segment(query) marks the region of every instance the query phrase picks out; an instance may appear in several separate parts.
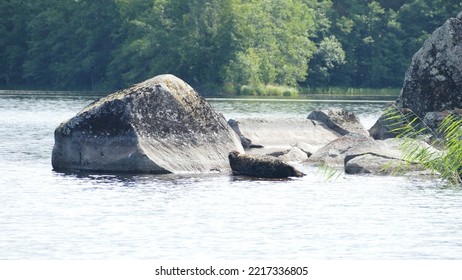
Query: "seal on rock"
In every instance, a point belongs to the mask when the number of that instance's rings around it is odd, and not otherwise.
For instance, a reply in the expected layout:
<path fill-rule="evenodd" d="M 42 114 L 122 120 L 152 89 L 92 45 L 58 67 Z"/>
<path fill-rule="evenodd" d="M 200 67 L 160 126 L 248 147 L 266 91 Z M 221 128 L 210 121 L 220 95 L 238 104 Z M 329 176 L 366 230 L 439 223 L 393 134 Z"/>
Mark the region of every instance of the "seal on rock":
<path fill-rule="evenodd" d="M 305 174 L 285 162 L 271 156 L 259 155 L 242 154 L 237 151 L 231 151 L 228 156 L 230 165 L 234 175 L 244 175 L 256 177 L 269 178 L 278 178 L 299 177 L 303 177 Z"/>

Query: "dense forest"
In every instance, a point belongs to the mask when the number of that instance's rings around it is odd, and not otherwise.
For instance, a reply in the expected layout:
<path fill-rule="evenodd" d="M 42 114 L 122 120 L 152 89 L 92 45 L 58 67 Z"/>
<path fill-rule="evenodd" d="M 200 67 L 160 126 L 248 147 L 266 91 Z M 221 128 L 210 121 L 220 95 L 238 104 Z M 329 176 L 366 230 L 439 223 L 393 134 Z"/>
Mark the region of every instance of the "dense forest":
<path fill-rule="evenodd" d="M 244 85 L 280 85 L 310 87 L 367 87 L 371 88 L 400 87 L 411 57 L 434 30 L 462 10 L 462 1 L 451 0 L 183 0 L 1 0 L 0 8 L 0 88 L 14 88 L 76 90 L 109 90 L 118 89 L 162 73 L 173 73 L 197 88 L 232 93 Z"/>

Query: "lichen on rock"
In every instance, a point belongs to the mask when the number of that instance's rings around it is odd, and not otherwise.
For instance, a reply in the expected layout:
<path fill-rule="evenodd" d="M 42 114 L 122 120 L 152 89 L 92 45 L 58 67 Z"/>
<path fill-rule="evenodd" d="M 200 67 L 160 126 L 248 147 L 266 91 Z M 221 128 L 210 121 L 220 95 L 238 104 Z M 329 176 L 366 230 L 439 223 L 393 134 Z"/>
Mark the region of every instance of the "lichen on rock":
<path fill-rule="evenodd" d="M 220 171 L 227 171 L 229 168 L 227 156 L 231 150 L 243 150 L 239 139 L 229 126 L 223 116 L 219 114 L 185 82 L 172 75 L 161 75 L 100 99 L 87 106 L 76 116 L 60 125 L 55 131 L 55 143 L 52 155 L 52 164 L 55 171 L 135 173 L 178 173 Z"/>

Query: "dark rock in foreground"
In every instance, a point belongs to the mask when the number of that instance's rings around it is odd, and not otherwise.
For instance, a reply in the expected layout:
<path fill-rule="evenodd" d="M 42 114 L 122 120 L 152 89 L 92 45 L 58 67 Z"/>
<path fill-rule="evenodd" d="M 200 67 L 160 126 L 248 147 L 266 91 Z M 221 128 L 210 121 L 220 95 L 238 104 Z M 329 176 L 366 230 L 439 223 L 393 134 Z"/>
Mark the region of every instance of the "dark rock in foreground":
<path fill-rule="evenodd" d="M 234 174 L 239 175 L 244 175 L 256 177 L 267 178 L 279 178 L 298 177 L 302 177 L 305 175 L 296 169 L 292 166 L 280 160 L 270 156 L 241 154 L 237 151 L 233 151 L 229 153 L 229 163 Z"/>
<path fill-rule="evenodd" d="M 222 116 L 216 113 L 208 103 L 203 99 L 187 84 L 173 75 L 161 75 L 136 85 L 128 89 L 117 92 L 94 102 L 85 108 L 76 116 L 60 125 L 55 131 L 55 143 L 52 155 L 52 164 L 55 171 L 125 173 L 151 173 L 155 174 L 221 171 L 229 171 L 228 152 L 234 150 L 243 151 L 239 140 Z"/>

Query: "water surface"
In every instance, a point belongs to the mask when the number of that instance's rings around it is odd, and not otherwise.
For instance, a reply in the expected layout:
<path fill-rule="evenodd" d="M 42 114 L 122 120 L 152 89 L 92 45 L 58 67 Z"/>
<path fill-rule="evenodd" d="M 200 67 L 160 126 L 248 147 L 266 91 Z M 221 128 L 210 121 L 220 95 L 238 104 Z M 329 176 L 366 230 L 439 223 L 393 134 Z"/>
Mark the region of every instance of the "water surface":
<path fill-rule="evenodd" d="M 415 178 L 363 176 L 342 176 L 334 182 L 326 182 L 322 176 L 316 174 L 317 168 L 298 166 L 309 176 L 299 179 L 276 181 L 247 179 L 226 174 L 153 176 L 77 175 L 56 173 L 51 170 L 50 158 L 54 140 L 52 131 L 63 121 L 73 116 L 97 96 L 79 93 L 53 92 L 18 92 L 0 91 L 0 259 L 194 259 L 203 257 L 219 259 L 462 259 L 462 192 L 460 188 L 450 188 L 436 181 Z M 281 100 L 236 100 L 210 99 L 211 104 L 227 117 L 258 116 L 291 116 L 306 117 L 310 110 L 335 106 L 355 111 L 367 127 L 379 116 L 384 104 L 380 102 Z"/>

